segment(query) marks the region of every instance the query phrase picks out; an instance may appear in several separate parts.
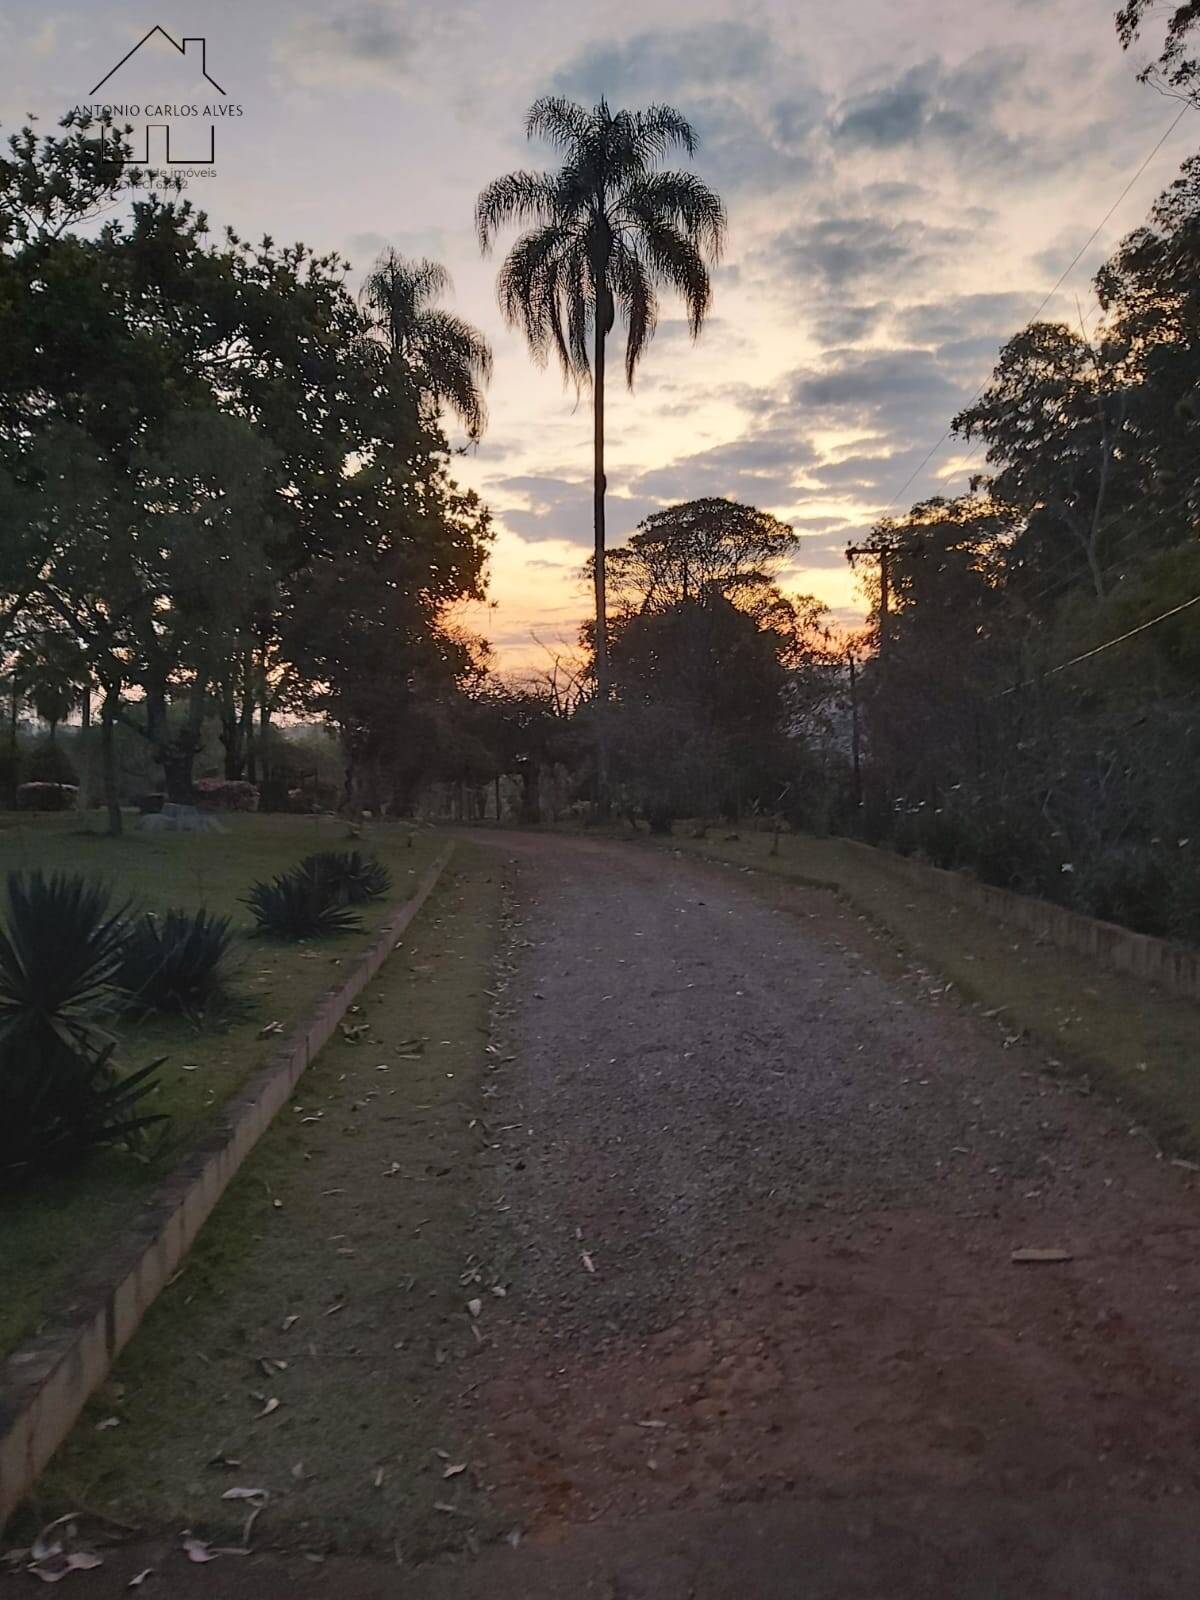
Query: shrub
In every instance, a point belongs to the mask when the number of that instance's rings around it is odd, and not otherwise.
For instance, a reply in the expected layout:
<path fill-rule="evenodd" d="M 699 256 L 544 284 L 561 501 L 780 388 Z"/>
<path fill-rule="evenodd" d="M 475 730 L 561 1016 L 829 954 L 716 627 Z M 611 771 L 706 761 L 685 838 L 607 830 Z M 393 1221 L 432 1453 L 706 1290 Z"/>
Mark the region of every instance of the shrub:
<path fill-rule="evenodd" d="M 11 872 L 7 877 L 8 925 L 0 934 L 0 1037 L 38 1041 L 54 1037 L 68 1043 L 100 1043 L 100 1020 L 113 1009 L 117 999 L 115 975 L 125 934 L 124 907 L 112 908 L 109 889 L 80 875 Z"/>
<path fill-rule="evenodd" d="M 147 1127 L 167 1121 L 164 1113 L 140 1113 L 138 1107 L 155 1089 L 163 1057 L 134 1072 L 121 1074 L 113 1064 L 114 1042 L 101 1046 L 54 1037 L 45 1038 L 37 1049 L 11 1035 L 0 1037 L 0 1181 L 11 1184 L 77 1163 L 93 1149 L 116 1143 L 132 1144 Z"/>
<path fill-rule="evenodd" d="M 260 794 L 257 786 L 246 781 L 212 777 L 196 780 L 193 786 L 198 804 L 205 809 L 233 811 L 258 811 Z"/>
<path fill-rule="evenodd" d="M 327 886 L 338 904 L 362 904 L 383 897 L 391 889 L 391 877 L 386 867 L 376 859 L 356 849 L 338 852 L 319 852 L 306 857 L 300 864 L 298 870 L 320 879 Z"/>
<path fill-rule="evenodd" d="M 0 1176 L 10 1183 L 76 1161 L 95 1146 L 129 1141 L 163 1116 L 139 1114 L 136 1107 L 153 1091 L 160 1061 L 124 1076 L 114 1064 L 114 1043 L 102 1029 L 118 998 L 114 980 L 125 934 L 122 908 L 112 908 L 107 888 L 77 876 L 10 873 L 6 927 L 0 931 Z"/>
<path fill-rule="evenodd" d="M 128 926 L 115 981 L 136 1009 L 199 1014 L 226 995 L 226 959 L 233 938 L 230 918 L 212 915 L 203 909 L 193 912 L 172 908 L 161 916 L 147 912 Z"/>
<path fill-rule="evenodd" d="M 16 805 L 19 810 L 50 811 L 62 811 L 74 806 L 78 793 L 77 787 L 71 784 L 52 782 L 30 782 L 18 785 L 16 792 Z"/>
<path fill-rule="evenodd" d="M 292 941 L 348 931 L 360 925 L 358 916 L 345 904 L 338 900 L 333 886 L 322 876 L 297 868 L 277 876 L 270 882 L 261 881 L 254 884 L 243 901 L 250 909 L 256 920 L 258 933 Z"/>
<path fill-rule="evenodd" d="M 33 783 L 64 784 L 77 784 L 79 775 L 72 759 L 60 742 L 43 738 L 34 741 L 25 749 L 23 757 L 23 775 L 26 781 Z"/>

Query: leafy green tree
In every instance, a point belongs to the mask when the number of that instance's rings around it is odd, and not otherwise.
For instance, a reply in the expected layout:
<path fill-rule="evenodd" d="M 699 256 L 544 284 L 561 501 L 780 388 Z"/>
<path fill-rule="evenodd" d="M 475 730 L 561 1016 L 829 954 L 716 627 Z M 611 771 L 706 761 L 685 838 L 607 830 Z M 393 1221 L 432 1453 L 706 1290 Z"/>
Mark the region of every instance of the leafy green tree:
<path fill-rule="evenodd" d="M 1200 25 L 1200 0 L 1176 0 L 1170 6 L 1166 30 L 1157 58 L 1145 66 L 1139 75 L 1142 79 L 1195 102 L 1200 92 L 1200 62 L 1189 51 L 1193 34 Z M 1117 31 L 1123 48 L 1128 49 L 1138 40 L 1145 24 L 1152 14 L 1159 10 L 1158 0 L 1128 0 L 1116 14 Z"/>
<path fill-rule="evenodd" d="M 656 104 L 643 111 L 612 111 L 604 99 L 591 110 L 558 96 L 537 99 L 525 120 L 528 138 L 545 138 L 564 158 L 557 172 L 516 171 L 489 184 L 478 198 L 476 216 L 480 246 L 487 251 L 500 228 L 511 223 L 526 227 L 500 268 L 497 292 L 507 321 L 523 330 L 536 359 L 555 354 L 566 376 L 592 387 L 594 422 L 593 496 L 594 516 L 595 661 L 598 698 L 603 706 L 609 692 L 605 572 L 605 344 L 619 313 L 625 323 L 625 375 L 629 385 L 657 322 L 659 289 L 677 291 L 684 300 L 691 334 L 698 336 L 712 296 L 709 265 L 719 257 L 726 225 L 723 203 L 710 187 L 692 173 L 662 169 L 660 163 L 674 149 L 693 155 L 698 141 L 690 123 L 674 108 Z"/>
<path fill-rule="evenodd" d="M 487 419 L 483 391 L 492 374 L 492 352 L 485 338 L 464 319 L 437 308 L 435 301 L 452 288 L 449 272 L 440 264 L 426 259 L 410 261 L 391 248 L 382 253 L 364 282 L 361 297 L 373 328 L 383 337 L 394 356 L 412 366 L 419 386 L 436 410 L 444 405 L 459 417 L 472 441 L 480 439 Z"/>
<path fill-rule="evenodd" d="M 624 546 L 608 554 L 609 584 L 616 614 L 660 609 L 684 601 L 720 594 L 747 611 L 778 596 L 775 581 L 801 543 L 790 527 L 769 513 L 723 498 L 708 498 L 672 506 L 647 517 Z"/>
<path fill-rule="evenodd" d="M 1192 539 L 1200 507 L 1200 278 L 1200 157 L 1193 156 L 1184 163 L 1180 175 L 1156 200 L 1146 224 L 1130 233 L 1096 275 L 1096 288 L 1110 341 L 1119 348 L 1130 393 L 1129 428 L 1132 438 L 1128 454 L 1136 465 L 1140 503 L 1139 546 L 1151 550 Z"/>
<path fill-rule="evenodd" d="M 1064 538 L 1082 564 L 1099 599 L 1106 594 L 1110 537 L 1119 527 L 1133 490 L 1126 435 L 1130 398 L 1116 347 L 1104 336 L 1093 342 L 1062 324 L 1034 323 L 1005 343 L 990 384 L 974 402 L 952 420 L 952 430 L 966 439 L 981 437 L 987 445 L 987 459 L 997 469 L 991 486 L 995 500 L 1024 509 L 1030 521 L 1030 543 L 1045 539 L 1052 563 L 1062 566 Z"/>

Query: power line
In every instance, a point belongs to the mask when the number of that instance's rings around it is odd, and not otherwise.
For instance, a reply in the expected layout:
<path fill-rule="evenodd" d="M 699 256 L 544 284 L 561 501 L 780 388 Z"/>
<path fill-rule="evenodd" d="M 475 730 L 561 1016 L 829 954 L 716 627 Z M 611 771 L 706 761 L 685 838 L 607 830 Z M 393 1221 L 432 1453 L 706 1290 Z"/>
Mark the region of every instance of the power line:
<path fill-rule="evenodd" d="M 1189 110 L 1193 109 L 1192 102 L 1186 102 L 1136 170 L 1116 199 L 1045 296 L 1029 320 L 1035 322 L 1120 206 Z M 901 498 L 940 448 L 952 435 L 953 427 L 949 425 L 883 508 L 879 516 L 884 516 Z M 987 387 L 986 379 L 963 410 L 967 409 L 980 399 Z"/>
<path fill-rule="evenodd" d="M 1028 687 L 1066 670 L 1075 665 L 1092 658 L 1182 612 L 1200 603 L 1200 594 L 1102 644 L 1082 653 L 1036 677 L 1002 691 L 1000 697 L 1014 693 L 1018 689 Z"/>

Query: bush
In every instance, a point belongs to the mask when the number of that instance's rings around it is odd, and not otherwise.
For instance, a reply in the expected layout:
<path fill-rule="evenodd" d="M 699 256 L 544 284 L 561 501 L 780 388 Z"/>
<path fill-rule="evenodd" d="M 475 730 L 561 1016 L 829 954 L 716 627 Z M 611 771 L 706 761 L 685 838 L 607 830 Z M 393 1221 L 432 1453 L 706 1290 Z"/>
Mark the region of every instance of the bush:
<path fill-rule="evenodd" d="M 137 1107 L 153 1090 L 160 1061 L 124 1076 L 113 1063 L 115 1046 L 102 1027 L 118 1000 L 115 978 L 125 934 L 122 908 L 112 909 L 108 890 L 79 876 L 10 873 L 6 926 L 0 933 L 0 1178 L 12 1183 L 76 1161 L 96 1146 L 131 1141 L 163 1116 L 139 1114 Z"/>
<path fill-rule="evenodd" d="M 32 743 L 25 751 L 23 757 L 23 775 L 29 783 L 70 785 L 78 783 L 78 774 L 75 764 L 59 742 L 41 739 Z"/>
<path fill-rule="evenodd" d="M 75 805 L 78 794 L 78 788 L 72 784 L 52 782 L 31 782 L 18 785 L 16 792 L 16 809 L 53 812 L 70 809 Z"/>
<path fill-rule="evenodd" d="M 261 881 L 254 884 L 243 901 L 250 909 L 257 923 L 256 932 L 291 941 L 349 931 L 360 926 L 360 919 L 346 904 L 338 899 L 335 887 L 320 875 L 298 868 L 277 876 L 270 882 Z"/>
<path fill-rule="evenodd" d="M 260 796 L 258 787 L 246 781 L 212 777 L 196 780 L 193 786 L 197 802 L 203 809 L 233 811 L 258 811 Z"/>
<path fill-rule="evenodd" d="M 102 1044 L 101 1019 L 113 1010 L 117 1001 L 115 978 L 125 934 L 124 907 L 112 908 L 109 889 L 80 875 L 11 872 L 7 877 L 8 925 L 0 934 L 0 1037 L 39 1041 L 56 1038 L 68 1043 Z"/>
<path fill-rule="evenodd" d="M 230 918 L 210 915 L 204 908 L 194 913 L 172 908 L 161 916 L 149 912 L 137 918 L 128 928 L 115 981 L 135 1009 L 199 1015 L 226 995 L 226 960 L 233 937 Z"/>
<path fill-rule="evenodd" d="M 324 881 L 337 904 L 363 904 L 386 895 L 391 887 L 391 878 L 387 869 L 376 859 L 355 849 L 341 852 L 319 852 L 306 857 L 297 870 Z"/>
<path fill-rule="evenodd" d="M 0 1181 L 10 1185 L 75 1164 L 97 1147 L 119 1143 L 132 1145 L 146 1128 L 167 1121 L 164 1113 L 139 1113 L 138 1107 L 155 1089 L 163 1057 L 132 1073 L 122 1074 L 113 1066 L 114 1042 L 101 1047 L 49 1037 L 36 1050 L 14 1037 L 0 1036 Z"/>

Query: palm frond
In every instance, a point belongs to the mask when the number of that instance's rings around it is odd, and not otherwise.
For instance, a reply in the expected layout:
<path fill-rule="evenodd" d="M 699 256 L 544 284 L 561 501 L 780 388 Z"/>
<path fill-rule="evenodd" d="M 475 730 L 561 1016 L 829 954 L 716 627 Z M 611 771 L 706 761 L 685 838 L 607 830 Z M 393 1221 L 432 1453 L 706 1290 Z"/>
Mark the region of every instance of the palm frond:
<path fill-rule="evenodd" d="M 594 114 L 588 112 L 586 108 L 562 96 L 543 96 L 534 102 L 526 116 L 525 129 L 527 139 L 542 138 L 560 150 L 569 150 L 582 144 L 593 130 Z"/>
<path fill-rule="evenodd" d="M 532 222 L 541 222 L 553 217 L 558 209 L 556 202 L 557 182 L 551 174 L 526 171 L 516 171 L 493 181 L 481 192 L 476 205 L 476 228 L 481 249 L 486 253 L 496 232 L 506 224 L 522 225 Z"/>

